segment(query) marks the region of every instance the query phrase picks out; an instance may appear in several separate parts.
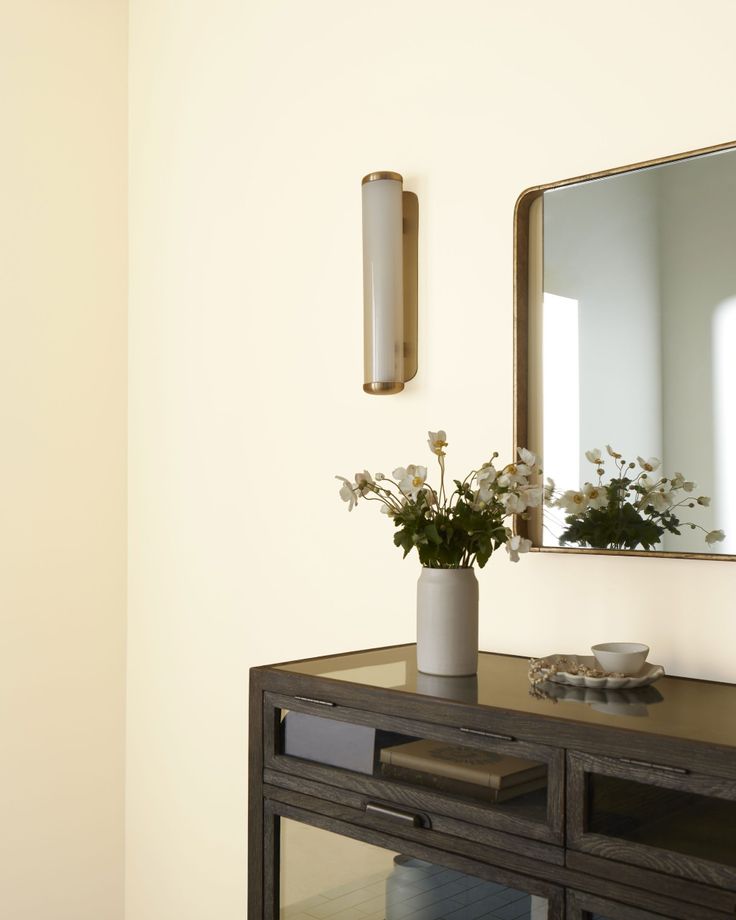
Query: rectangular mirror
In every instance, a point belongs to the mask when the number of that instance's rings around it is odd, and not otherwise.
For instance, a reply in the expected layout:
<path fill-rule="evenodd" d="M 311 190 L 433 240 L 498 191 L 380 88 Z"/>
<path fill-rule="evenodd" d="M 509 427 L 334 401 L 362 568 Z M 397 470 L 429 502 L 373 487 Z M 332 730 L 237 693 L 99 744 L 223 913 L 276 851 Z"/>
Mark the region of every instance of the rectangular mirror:
<path fill-rule="evenodd" d="M 526 530 L 535 547 L 561 551 L 614 552 L 736 559 L 736 230 L 736 144 L 728 144 L 528 189 L 518 199 L 515 217 L 515 441 L 540 455 L 545 476 L 551 479 L 544 505 L 530 511 Z"/>

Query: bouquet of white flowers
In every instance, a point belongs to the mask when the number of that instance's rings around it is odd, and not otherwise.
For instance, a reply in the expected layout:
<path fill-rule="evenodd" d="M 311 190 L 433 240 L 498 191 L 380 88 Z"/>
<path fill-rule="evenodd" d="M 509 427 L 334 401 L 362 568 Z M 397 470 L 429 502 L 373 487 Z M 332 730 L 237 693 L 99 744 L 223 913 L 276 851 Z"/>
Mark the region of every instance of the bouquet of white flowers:
<path fill-rule="evenodd" d="M 693 509 L 697 506 L 708 507 L 711 499 L 706 495 L 695 496 L 696 483 L 688 480 L 679 472 L 670 477 L 655 475 L 661 464 L 659 459 L 637 457 L 637 463 L 626 460 L 608 444 L 606 450 L 616 471 L 606 482 L 605 460 L 598 449 L 586 451 L 585 457 L 595 468 L 598 483 L 586 482 L 580 489 L 558 492 L 552 479 L 547 479 L 545 490 L 545 503 L 548 507 L 561 508 L 565 513 L 566 530 L 560 535 L 560 545 L 574 544 L 596 548 L 649 550 L 658 543 L 666 532 L 680 536 L 682 527 L 702 530 L 709 546 L 726 538 L 722 530 L 708 531 L 698 523 L 681 521 L 680 516 L 684 509 Z"/>
<path fill-rule="evenodd" d="M 477 564 L 481 569 L 495 550 L 504 544 L 512 562 L 518 561 L 519 554 L 529 550 L 532 542 L 514 533 L 507 521 L 517 515 L 525 517 L 527 509 L 540 506 L 543 489 L 535 483 L 540 471 L 535 455 L 523 448 L 518 449 L 519 460 L 499 467 L 495 464 L 499 454 L 494 451 L 490 460 L 471 472 L 462 480 L 453 480 L 454 488 L 451 492 L 445 487 L 445 464 L 446 432 L 429 432 L 428 445 L 439 462 L 440 476 L 439 488 L 435 489 L 427 481 L 427 467 L 416 465 L 396 468 L 390 477 L 378 472 L 373 476 L 366 470 L 355 474 L 354 481 L 338 476 L 342 483 L 340 495 L 351 510 L 362 500 L 379 502 L 383 513 L 388 514 L 395 526 L 394 543 L 403 549 L 405 558 L 412 549 L 416 549 L 422 566 L 433 568 L 467 568 Z"/>

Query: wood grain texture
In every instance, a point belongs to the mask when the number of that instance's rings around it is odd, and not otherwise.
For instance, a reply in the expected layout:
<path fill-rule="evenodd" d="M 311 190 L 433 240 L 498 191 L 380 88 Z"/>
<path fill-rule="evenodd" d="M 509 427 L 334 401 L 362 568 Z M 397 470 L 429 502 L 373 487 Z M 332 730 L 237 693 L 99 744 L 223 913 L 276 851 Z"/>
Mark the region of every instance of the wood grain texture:
<path fill-rule="evenodd" d="M 584 771 L 615 777 L 644 784 L 720 798 L 731 801 L 736 801 L 736 781 L 689 771 L 684 774 L 673 773 L 668 771 L 669 764 L 659 764 L 653 763 L 649 766 L 631 763 L 629 759 L 624 760 L 598 757 L 584 752 L 569 752 L 568 757 L 570 763 L 579 764 Z"/>
<path fill-rule="evenodd" d="M 518 805 L 513 813 L 509 808 L 515 800 L 491 807 L 475 805 L 445 796 L 423 787 L 411 786 L 347 771 L 337 768 L 281 756 L 267 766 L 277 771 L 314 780 L 323 784 L 351 790 L 373 800 L 379 800 L 416 811 L 445 815 L 484 827 L 493 828 L 520 836 L 551 843 L 561 842 L 545 822 L 545 813 L 543 809 L 532 818 L 528 817 L 529 809 L 524 814 Z"/>
<path fill-rule="evenodd" d="M 720 864 L 674 852 L 591 833 L 585 833 L 576 845 L 580 850 L 623 865 L 631 865 L 649 869 L 667 876 L 686 878 L 703 884 L 716 886 L 736 892 L 736 874 L 733 869 Z"/>
<path fill-rule="evenodd" d="M 652 789 L 652 802 L 642 800 L 641 808 L 655 807 L 657 796 L 689 794 L 736 802 L 736 748 L 510 710 L 458 702 L 295 672 L 256 668 L 251 673 L 249 775 L 249 920 L 276 920 L 278 913 L 279 815 L 442 864 L 481 866 L 479 876 L 515 887 L 510 877 L 523 878 L 529 891 L 554 890 L 555 917 L 562 919 L 564 911 L 562 889 L 567 887 L 569 916 L 582 917 L 582 911 L 594 911 L 611 920 L 647 920 L 669 916 L 678 920 L 719 920 L 736 915 L 736 872 L 733 867 L 589 831 L 587 774 L 591 771 L 614 782 L 630 781 Z M 524 814 L 519 801 L 493 806 L 469 802 L 431 790 L 283 755 L 280 751 L 280 718 L 282 708 L 336 720 L 520 756 L 548 764 L 548 809 Z M 398 825 L 386 816 L 365 813 L 367 801 L 420 813 L 429 819 L 429 829 Z M 461 732 L 461 728 L 495 732 L 516 740 L 499 740 Z M 330 703 L 329 707 L 294 698 L 298 695 Z M 623 761 L 639 758 L 656 766 L 644 766 Z M 623 794 L 604 785 L 599 795 Z"/>
<path fill-rule="evenodd" d="M 337 705 L 328 709 L 321 705 L 278 694 L 266 693 L 264 719 L 266 729 L 264 766 L 375 796 L 387 796 L 393 801 L 475 821 L 481 824 L 519 832 L 534 838 L 562 844 L 563 839 L 564 753 L 555 748 L 521 741 L 500 741 L 480 735 L 466 734 L 458 727 L 410 719 Z M 529 806 L 527 818 L 523 813 L 523 798 L 494 806 L 484 807 L 433 791 L 376 777 L 372 778 L 340 769 L 280 754 L 274 727 L 280 710 L 304 712 L 320 717 L 360 725 L 365 725 L 414 737 L 433 739 L 514 756 L 548 764 L 548 778 L 546 814 L 539 814 L 537 806 Z"/>
<path fill-rule="evenodd" d="M 263 843 L 262 848 L 264 864 L 262 902 L 262 914 L 257 915 L 265 920 L 279 920 L 280 914 L 279 904 L 280 900 L 280 821 L 276 813 L 273 802 L 265 798 L 264 805 Z"/>
<path fill-rule="evenodd" d="M 577 721 L 488 706 L 473 705 L 317 676 L 290 672 L 265 670 L 264 689 L 275 694 L 289 697 L 304 696 L 331 702 L 336 706 L 445 726 L 464 727 L 512 736 L 520 741 L 561 749 L 565 748 L 617 758 L 625 756 L 677 766 L 707 775 L 736 780 L 736 747 L 701 742 Z M 325 707 L 314 706 L 303 710 L 316 715 L 325 715 Z M 732 695 L 736 707 L 736 687 Z"/>
<path fill-rule="evenodd" d="M 586 776 L 590 773 L 614 777 L 660 788 L 716 796 L 732 801 L 734 796 L 734 785 L 729 781 L 693 774 L 680 776 L 600 758 L 578 752 L 568 753 L 567 790 L 567 844 L 570 848 L 601 857 L 610 861 L 653 870 L 664 875 L 684 878 L 736 892 L 736 868 L 713 861 L 657 846 L 653 846 L 591 831 Z"/>
<path fill-rule="evenodd" d="M 263 909 L 264 885 L 264 865 L 263 842 L 264 837 L 263 816 L 264 803 L 262 787 L 264 742 L 262 720 L 264 710 L 262 689 L 264 672 L 253 669 L 250 674 L 249 703 L 248 799 L 248 865 L 247 869 L 248 885 L 248 920 L 261 920 Z"/>
<path fill-rule="evenodd" d="M 438 833 L 429 836 L 423 829 L 396 829 L 388 822 L 362 823 L 348 808 L 330 801 L 319 800 L 302 793 L 264 786 L 264 791 L 270 798 L 266 809 L 268 815 L 282 814 L 300 821 L 306 812 L 319 816 L 323 820 L 307 822 L 341 834 L 346 823 L 353 829 L 349 836 L 406 853 L 411 852 L 408 843 L 428 844 L 436 851 L 446 855 L 454 853 L 558 885 L 574 887 L 578 890 L 650 910 L 659 916 L 690 920 L 721 920 L 733 912 L 719 912 L 697 901 L 703 887 L 684 882 L 670 887 L 668 894 L 682 899 L 673 902 L 672 897 L 648 889 L 646 885 L 636 886 L 627 882 L 640 882 L 627 867 L 618 865 L 614 881 L 591 874 L 542 862 L 537 858 L 521 857 L 518 847 L 503 850 L 479 845 L 472 840 L 448 840 Z M 271 919 L 272 900 L 266 899 L 264 916 Z M 267 873 L 270 887 L 278 885 L 278 874 Z M 288 812 L 283 805 L 292 806 L 302 812 Z M 432 857 L 437 861 L 450 865 L 450 859 Z M 373 836 L 364 834 L 362 830 L 375 831 Z M 496 873 L 491 878 L 497 880 L 501 877 Z M 729 907 L 727 903 L 721 901 L 721 906 Z"/>
<path fill-rule="evenodd" d="M 586 920 L 594 914 L 607 920 L 665 920 L 670 917 L 674 920 L 697 920 L 689 905 L 679 904 L 675 901 L 671 901 L 667 906 L 668 914 L 656 913 L 627 904 L 619 903 L 591 894 L 587 894 L 569 889 L 566 892 L 566 920 Z M 711 914 L 711 920 L 728 916 L 721 914 Z"/>
<path fill-rule="evenodd" d="M 641 889 L 669 897 L 680 903 L 699 905 L 715 914 L 724 915 L 732 915 L 736 913 L 736 894 L 731 892 L 637 867 L 627 866 L 584 853 L 566 850 L 566 864 L 568 868 L 584 874 L 615 882 L 625 881 L 632 889 Z"/>
<path fill-rule="evenodd" d="M 347 822 L 316 811 L 309 811 L 295 805 L 282 802 L 273 802 L 272 806 L 275 814 L 376 846 L 450 868 L 478 878 L 498 883 L 549 899 L 549 920 L 564 920 L 564 893 L 561 887 L 539 878 L 528 877 L 505 867 L 482 862 L 429 846 L 404 834 L 400 836 Z"/>
<path fill-rule="evenodd" d="M 377 712 L 373 710 L 356 708 L 336 703 L 330 708 L 306 700 L 279 694 L 265 693 L 265 705 L 286 710 L 303 712 L 317 716 L 359 725 L 366 725 L 421 738 L 432 738 L 468 747 L 472 747 L 529 759 L 547 761 L 551 760 L 558 752 L 557 748 L 526 741 L 515 735 L 510 736 L 514 740 L 507 741 L 462 730 L 473 727 L 451 723 L 443 724 L 434 718 L 422 721 L 397 714 Z"/>
<path fill-rule="evenodd" d="M 420 812 L 429 818 L 431 832 L 456 838 L 463 842 L 513 852 L 532 860 L 545 862 L 559 866 L 564 866 L 564 848 L 493 830 L 432 812 Z M 365 814 L 366 803 L 376 801 L 370 797 L 270 770 L 265 770 L 264 775 L 264 794 L 281 801 L 296 801 L 284 796 L 282 792 L 290 792 L 309 797 L 311 801 L 320 800 L 330 802 L 346 820 L 355 820 L 370 827 L 371 818 Z M 456 844 L 448 840 L 445 844 L 451 848 Z M 465 852 L 462 843 L 459 852 Z"/>
<path fill-rule="evenodd" d="M 273 802 L 297 807 L 335 821 L 348 822 L 357 829 L 371 830 L 394 837 L 400 835 L 403 841 L 413 841 L 449 853 L 453 853 L 529 875 L 540 880 L 558 883 L 574 878 L 559 862 L 543 861 L 536 855 L 525 855 L 519 847 L 493 847 L 477 841 L 471 837 L 451 836 L 441 833 L 433 828 L 412 828 L 397 824 L 390 819 L 363 812 L 355 812 L 329 800 L 321 800 L 293 791 L 275 787 L 269 791 Z"/>
<path fill-rule="evenodd" d="M 377 846 L 446 866 L 471 875 L 550 898 L 552 911 L 551 916 L 562 916 L 562 888 L 574 889 L 580 894 L 606 899 L 607 903 L 649 912 L 652 918 L 672 918 L 676 920 L 723 920 L 732 914 L 718 912 L 693 902 L 681 902 L 657 893 L 562 868 L 521 859 L 513 854 L 468 846 L 468 856 L 428 845 L 417 837 L 423 832 L 416 828 L 410 836 L 405 830 L 398 835 L 389 830 L 365 827 L 332 815 L 332 803 L 310 801 L 309 797 L 286 793 L 295 797 L 293 802 L 273 802 L 268 807 L 276 814 Z"/>

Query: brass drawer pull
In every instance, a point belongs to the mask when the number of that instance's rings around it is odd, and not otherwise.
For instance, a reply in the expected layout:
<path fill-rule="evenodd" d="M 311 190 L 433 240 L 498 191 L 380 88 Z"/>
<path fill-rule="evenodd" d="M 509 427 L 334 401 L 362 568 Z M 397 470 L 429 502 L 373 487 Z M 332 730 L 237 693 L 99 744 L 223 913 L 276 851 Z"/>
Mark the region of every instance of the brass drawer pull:
<path fill-rule="evenodd" d="M 620 762 L 636 766 L 639 766 L 665 772 L 683 775 L 690 773 L 689 769 L 659 764 L 642 760 L 627 758 L 619 758 Z"/>
<path fill-rule="evenodd" d="M 486 731 L 473 729 L 469 728 L 461 727 L 460 732 L 486 737 L 497 740 L 508 741 L 516 741 L 515 737 L 508 735 Z"/>
<path fill-rule="evenodd" d="M 396 820 L 414 827 L 429 828 L 430 822 L 426 816 L 396 809 L 376 803 L 367 802 L 365 808 L 366 813 L 389 818 Z"/>
<path fill-rule="evenodd" d="M 294 699 L 301 701 L 323 706 L 328 707 L 335 707 L 335 703 L 314 698 L 307 697 L 301 696 L 295 696 Z"/>

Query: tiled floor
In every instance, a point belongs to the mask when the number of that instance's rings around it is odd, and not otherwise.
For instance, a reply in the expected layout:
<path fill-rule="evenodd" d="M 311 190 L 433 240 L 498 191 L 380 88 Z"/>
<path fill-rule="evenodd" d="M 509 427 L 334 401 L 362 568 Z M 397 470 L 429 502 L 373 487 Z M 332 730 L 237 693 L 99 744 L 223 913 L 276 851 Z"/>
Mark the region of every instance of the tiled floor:
<path fill-rule="evenodd" d="M 282 909 L 281 920 L 546 920 L 546 902 L 519 891 L 439 867 L 430 867 L 434 871 L 419 873 L 416 879 L 408 873 L 388 879 L 384 873 L 355 881 L 325 892 L 320 895 Z"/>

